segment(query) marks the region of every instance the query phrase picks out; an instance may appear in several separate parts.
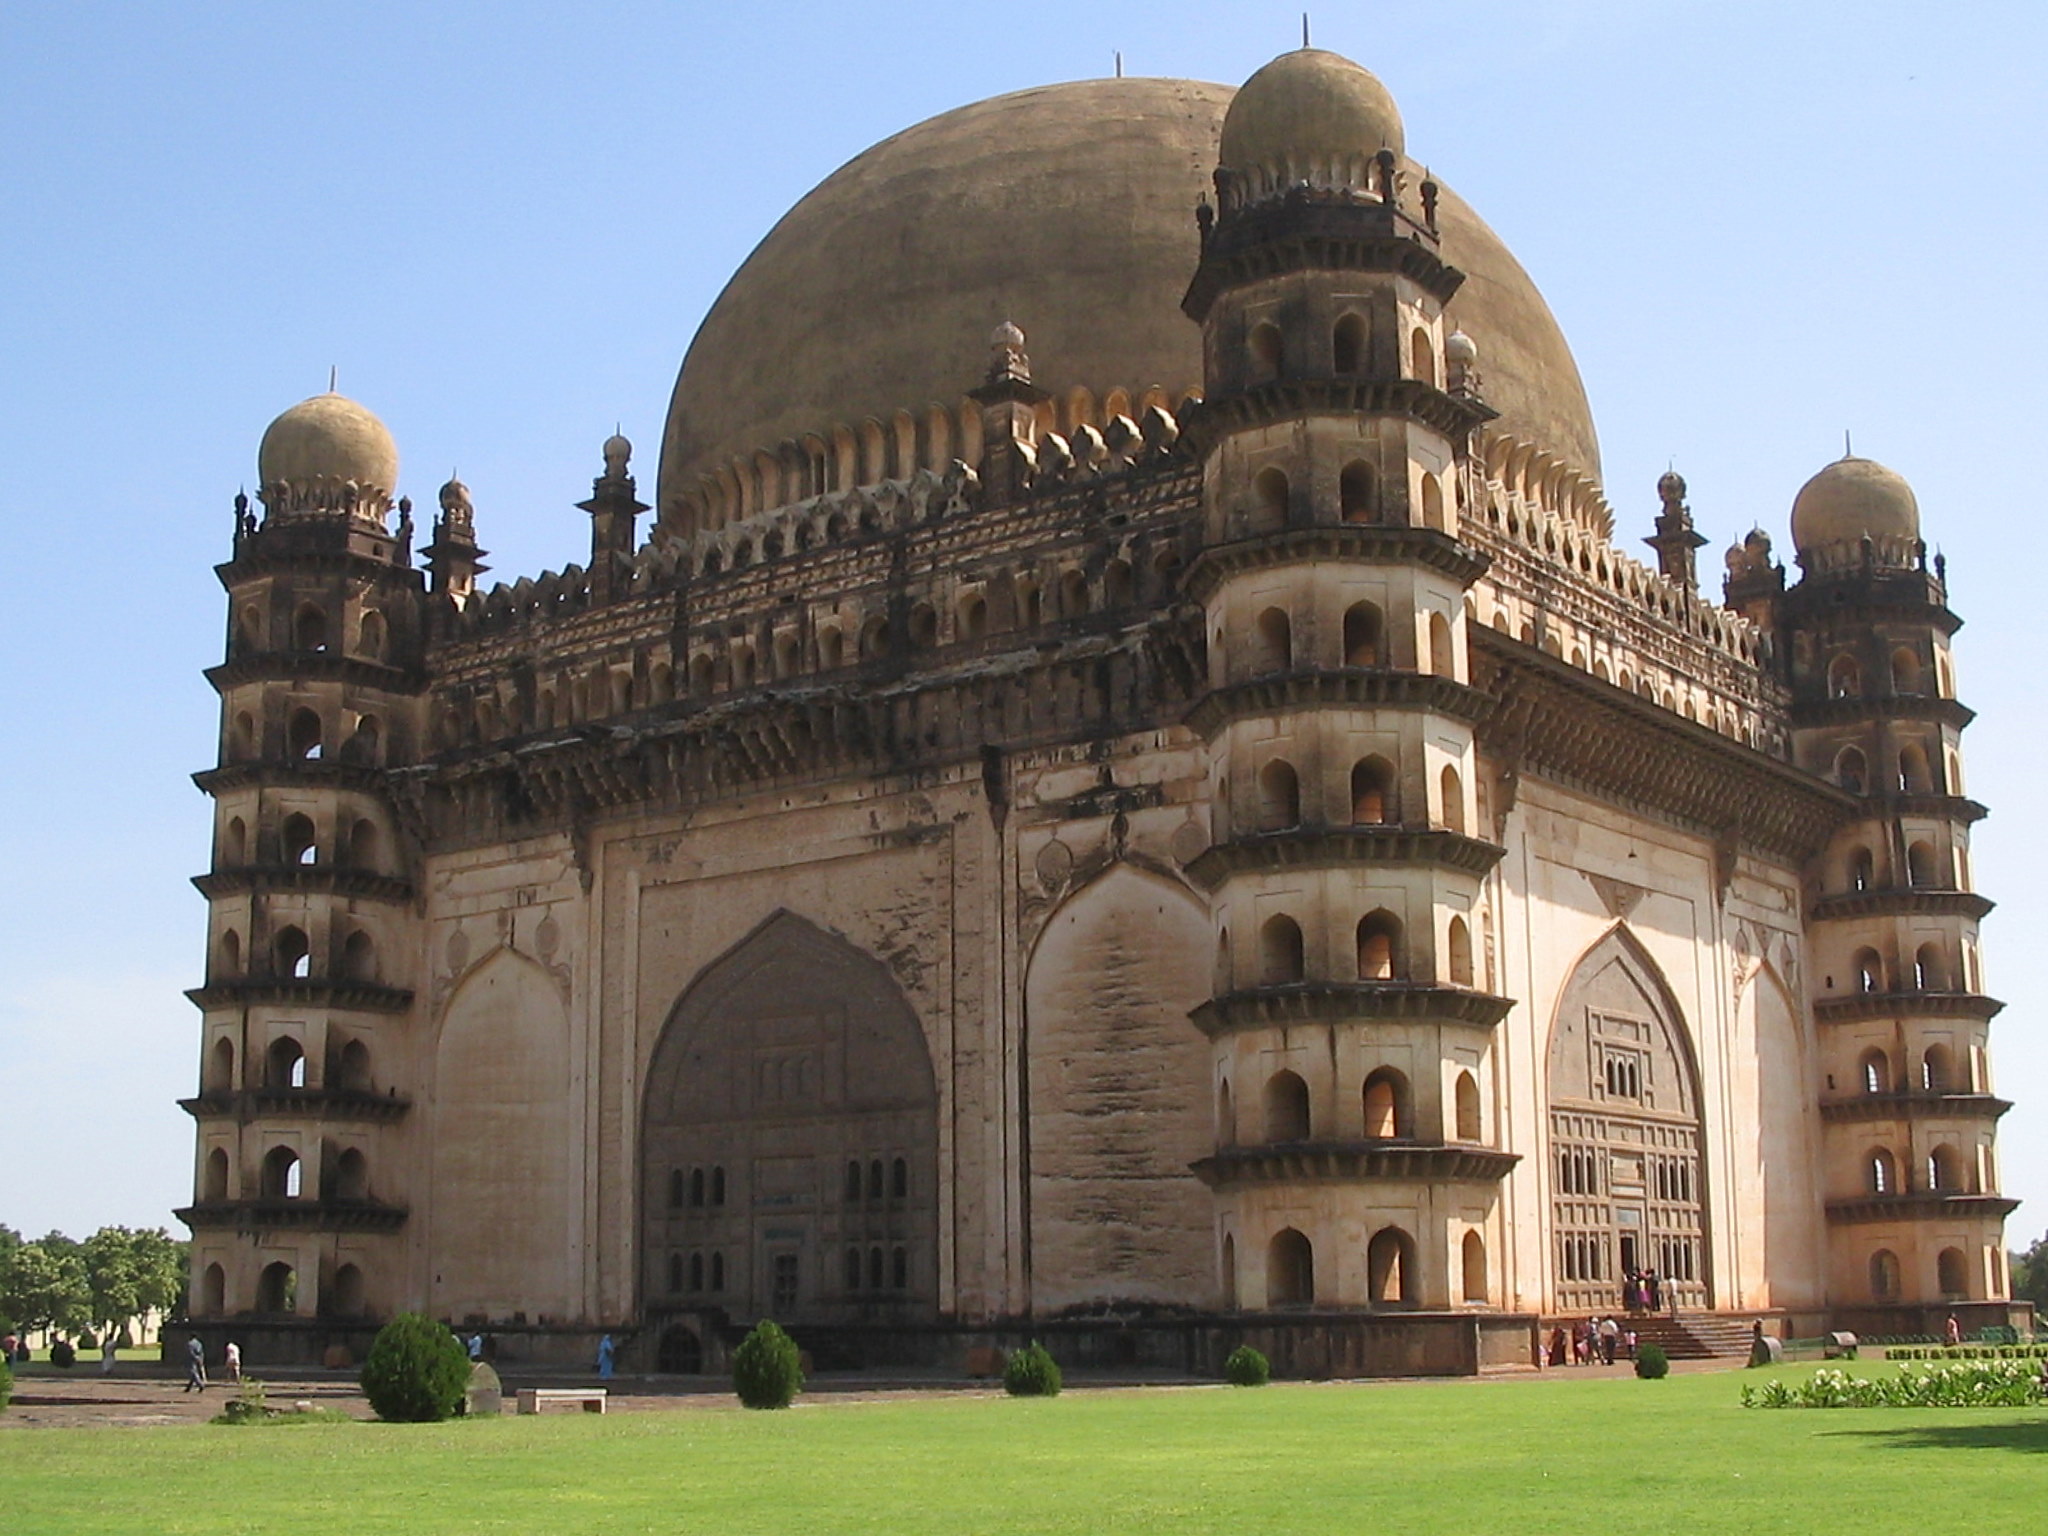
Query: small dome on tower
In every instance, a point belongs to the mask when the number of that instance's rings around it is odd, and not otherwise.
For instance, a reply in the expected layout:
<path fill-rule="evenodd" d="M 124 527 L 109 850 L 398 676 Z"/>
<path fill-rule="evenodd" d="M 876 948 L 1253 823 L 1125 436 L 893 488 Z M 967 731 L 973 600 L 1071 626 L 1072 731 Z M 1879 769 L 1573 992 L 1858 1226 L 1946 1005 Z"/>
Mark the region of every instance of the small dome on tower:
<path fill-rule="evenodd" d="M 1218 159 L 1224 169 L 1242 174 L 1264 171 L 1277 184 L 1301 179 L 1322 180 L 1333 167 L 1340 178 L 1362 182 L 1363 169 L 1383 147 L 1401 155 L 1405 137 L 1398 109 L 1388 89 L 1371 72 L 1333 52 L 1306 48 L 1279 56 L 1250 77 L 1236 95 L 1223 120 Z"/>
<path fill-rule="evenodd" d="M 1824 546 L 1860 543 L 1863 538 L 1917 540 L 1919 536 L 1919 509 L 1912 489 L 1903 477 L 1882 465 L 1863 458 L 1845 457 L 1814 475 L 1796 495 L 1791 517 L 1794 548 L 1801 553 Z"/>
<path fill-rule="evenodd" d="M 333 391 L 304 400 L 278 416 L 265 431 L 259 447 L 259 483 L 268 498 L 276 486 L 285 486 L 287 503 L 295 509 L 339 501 L 350 486 L 368 511 L 387 507 L 398 478 L 398 453 L 392 436 L 376 415 L 356 402 Z"/>
<path fill-rule="evenodd" d="M 1477 361 L 1479 353 L 1476 341 L 1461 329 L 1456 329 L 1446 338 L 1444 348 L 1447 365 L 1460 368 L 1469 367 Z"/>

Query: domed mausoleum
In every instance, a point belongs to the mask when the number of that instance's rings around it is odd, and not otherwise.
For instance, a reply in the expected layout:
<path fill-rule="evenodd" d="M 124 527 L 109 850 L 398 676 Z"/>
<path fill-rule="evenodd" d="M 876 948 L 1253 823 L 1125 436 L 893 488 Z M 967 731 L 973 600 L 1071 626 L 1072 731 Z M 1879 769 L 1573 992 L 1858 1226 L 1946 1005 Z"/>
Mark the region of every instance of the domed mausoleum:
<path fill-rule="evenodd" d="M 964 1365 L 970 1351 L 1041 1337 L 1068 1363 L 1210 1372 L 1247 1340 L 1291 1374 L 1457 1373 L 1543 1362 L 1553 1330 L 1624 1308 L 1675 1355 L 1746 1350 L 1750 1331 L 1916 1333 L 2025 1320 L 2007 1293 L 1985 993 L 1962 761 L 1945 576 L 1905 480 L 1862 458 L 1823 468 L 1792 504 L 1793 583 L 1760 529 L 1730 550 L 1720 599 L 1701 591 L 1687 483 L 1667 473 L 1639 515 L 1614 510 L 1573 356 L 1529 274 L 1407 139 L 1392 93 L 1357 63 L 1305 48 L 1228 87 L 1136 78 L 1045 86 L 946 112 L 860 154 L 797 203 L 731 278 L 690 345 L 669 404 L 651 506 L 615 433 L 588 490 L 588 562 L 485 585 L 488 511 L 452 478 L 416 530 L 392 436 L 369 410 L 332 392 L 291 407 L 262 436 L 257 501 L 235 499 L 219 762 L 197 776 L 217 807 L 195 1096 L 192 1317 L 261 1361 L 360 1350 L 381 1318 L 417 1309 L 489 1335 L 504 1360 L 583 1359 L 605 1331 L 645 1370 L 712 1371 L 760 1316 L 790 1326 L 821 1369 Z"/>

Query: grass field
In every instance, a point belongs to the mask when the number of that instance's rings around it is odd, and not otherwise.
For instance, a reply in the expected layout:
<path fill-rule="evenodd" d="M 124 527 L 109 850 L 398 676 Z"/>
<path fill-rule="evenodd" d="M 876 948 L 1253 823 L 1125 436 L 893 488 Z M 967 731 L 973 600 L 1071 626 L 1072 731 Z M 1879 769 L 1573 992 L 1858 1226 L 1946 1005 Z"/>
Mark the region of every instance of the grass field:
<path fill-rule="evenodd" d="M 1743 1411 L 1736 1391 L 1764 1373 L 1713 1373 L 1650 1382 L 1570 1379 L 1071 1392 L 1053 1401 L 964 1398 L 805 1402 L 791 1412 L 685 1411 L 397 1426 L 371 1424 L 10 1431 L 0 1436 L 0 1526 L 24 1533 L 334 1531 L 357 1535 L 481 1532 L 931 1533 L 1318 1532 L 1531 1536 L 1535 1533 L 1984 1533 L 2038 1531 L 2048 1502 L 2048 1411 Z"/>

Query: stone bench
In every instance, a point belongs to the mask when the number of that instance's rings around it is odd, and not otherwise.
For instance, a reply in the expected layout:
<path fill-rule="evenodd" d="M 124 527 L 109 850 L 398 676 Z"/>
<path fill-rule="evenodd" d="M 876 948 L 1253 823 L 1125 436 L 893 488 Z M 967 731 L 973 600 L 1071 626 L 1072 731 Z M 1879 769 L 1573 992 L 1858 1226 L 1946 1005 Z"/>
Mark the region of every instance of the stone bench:
<path fill-rule="evenodd" d="M 517 1413 L 522 1414 L 538 1414 L 551 1407 L 579 1406 L 584 1412 L 603 1414 L 607 1411 L 608 1389 L 558 1388 L 525 1388 L 517 1391 Z"/>

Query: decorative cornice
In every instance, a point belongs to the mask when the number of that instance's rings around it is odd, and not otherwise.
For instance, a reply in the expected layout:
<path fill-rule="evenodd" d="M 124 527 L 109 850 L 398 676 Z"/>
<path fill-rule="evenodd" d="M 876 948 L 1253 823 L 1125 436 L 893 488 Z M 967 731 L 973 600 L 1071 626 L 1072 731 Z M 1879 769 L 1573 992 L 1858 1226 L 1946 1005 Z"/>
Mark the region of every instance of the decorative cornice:
<path fill-rule="evenodd" d="M 410 1010 L 414 996 L 413 990 L 362 981 L 314 978 L 266 979 L 217 980 L 187 991 L 187 998 L 202 1009 L 272 1005 L 294 1005 L 402 1015 Z"/>
<path fill-rule="evenodd" d="M 1486 627 L 1467 626 L 1474 681 L 1494 699 L 1494 708 L 1480 723 L 1480 744 L 1515 777 L 1527 768 L 1644 809 L 1709 837 L 1731 850 L 1744 847 L 1800 863 L 1821 851 L 1837 828 L 1859 814 L 1860 802 L 1814 776 Z M 1724 887 L 1733 862 L 1720 871 Z"/>
<path fill-rule="evenodd" d="M 1365 1140 L 1340 1142 L 1317 1141 L 1224 1149 L 1189 1165 L 1199 1179 L 1212 1188 L 1246 1184 L 1297 1183 L 1362 1183 L 1379 1181 L 1497 1183 L 1521 1161 L 1521 1154 L 1471 1144 Z"/>
<path fill-rule="evenodd" d="M 203 675 L 219 694 L 249 682 L 273 681 L 293 684 L 335 682 L 361 689 L 411 697 L 424 692 L 428 682 L 424 672 L 330 651 L 278 651 L 274 652 L 245 652 L 207 669 Z"/>
<path fill-rule="evenodd" d="M 1924 1092 L 1898 1092 L 1892 1093 L 1860 1094 L 1821 1101 L 1822 1119 L 1833 1124 L 1902 1119 L 1915 1120 L 1946 1118 L 1997 1120 L 2012 1107 L 2010 1102 L 1987 1094 Z"/>
<path fill-rule="evenodd" d="M 1187 414 L 1181 441 L 1196 453 L 1206 453 L 1226 434 L 1308 416 L 1403 416 L 1430 428 L 1457 444 L 1499 413 L 1475 399 L 1449 394 L 1431 384 L 1411 378 L 1379 379 L 1346 376 L 1329 378 L 1284 378 L 1267 381 L 1238 392 L 1205 399 L 1200 408 Z"/>
<path fill-rule="evenodd" d="M 1365 564 L 1413 566 L 1438 571 L 1467 586 L 1486 573 L 1491 561 L 1484 554 L 1438 530 L 1399 524 L 1363 523 L 1331 523 L 1302 526 L 1209 546 L 1196 557 L 1185 578 L 1187 592 L 1197 602 L 1206 603 L 1229 577 L 1291 564 L 1339 561 Z"/>
<path fill-rule="evenodd" d="M 1954 1193 L 1933 1191 L 1828 1200 L 1825 1211 L 1830 1225 L 1861 1225 L 1890 1222 L 1959 1219 L 2000 1220 L 2017 1208 L 2020 1202 L 2016 1199 L 1992 1195 Z"/>
<path fill-rule="evenodd" d="M 1886 721 L 1930 723 L 1961 731 L 1975 719 L 1975 712 L 1957 700 L 1930 695 L 1914 694 L 1879 697 L 1853 696 L 1793 700 L 1790 719 L 1795 728 L 1811 728 Z"/>
<path fill-rule="evenodd" d="M 1447 676 L 1386 668 L 1297 669 L 1209 691 L 1186 714 L 1186 724 L 1211 741 L 1231 720 L 1319 708 L 1395 709 L 1441 713 L 1474 725 L 1485 718 L 1493 705 L 1485 695 Z"/>
<path fill-rule="evenodd" d="M 1292 192 L 1227 212 L 1205 243 L 1200 264 L 1182 301 L 1183 311 L 1200 324 L 1222 292 L 1244 284 L 1296 272 L 1371 272 L 1404 275 L 1445 304 L 1464 282 L 1464 274 L 1441 259 L 1433 235 L 1378 198 L 1361 200 Z"/>
<path fill-rule="evenodd" d="M 1821 1023 L 1848 1023 L 1881 1020 L 1932 1019 L 1971 1019 L 1988 1022 L 2004 1008 L 2003 1002 L 1981 994 L 1961 992 L 1907 991 L 1862 993 L 1849 996 L 1818 999 L 1814 1004 L 1815 1019 Z"/>
<path fill-rule="evenodd" d="M 1240 989 L 1206 1001 L 1191 1011 L 1190 1019 L 1211 1038 L 1258 1029 L 1283 1028 L 1295 1025 L 1406 1021 L 1457 1023 L 1489 1028 L 1498 1024 L 1514 1006 L 1512 999 L 1458 987 L 1415 982 L 1361 982 L 1353 983 L 1300 983 Z"/>
<path fill-rule="evenodd" d="M 389 1123 L 401 1119 L 412 1106 L 410 1097 L 357 1090 L 318 1088 L 263 1088 L 213 1093 L 179 1100 L 180 1107 L 197 1120 L 232 1118 L 241 1123 L 270 1118 L 308 1118 L 328 1121 Z"/>
<path fill-rule="evenodd" d="M 256 760 L 228 763 L 192 774 L 193 782 L 208 794 L 217 795 L 244 788 L 314 788 L 347 790 L 380 795 L 387 792 L 389 782 L 383 770 L 334 759 L 324 758 L 282 761 Z"/>
<path fill-rule="evenodd" d="M 400 877 L 335 864 L 257 865 L 227 867 L 191 878 L 196 889 L 209 899 L 253 892 L 323 894 L 396 903 L 410 903 L 415 893 L 412 882 Z"/>
<path fill-rule="evenodd" d="M 407 1222 L 409 1207 L 371 1200 L 361 1201 L 280 1199 L 276 1200 L 204 1201 L 172 1212 L 193 1231 L 224 1229 L 245 1232 L 287 1229 L 322 1231 L 395 1231 Z"/>
<path fill-rule="evenodd" d="M 1398 864 L 1428 866 L 1474 875 L 1485 875 L 1506 852 L 1501 846 L 1445 830 L 1413 826 L 1360 826 L 1317 828 L 1305 827 L 1241 836 L 1213 846 L 1186 866 L 1187 875 L 1212 892 L 1233 875 L 1307 868 L 1332 868 L 1355 864 Z"/>
<path fill-rule="evenodd" d="M 1991 900 L 1976 893 L 1963 890 L 1907 887 L 1868 890 L 1825 897 L 1813 904 L 1808 914 L 1812 920 L 1831 920 L 1880 916 L 1931 916 L 1981 919 L 1995 907 Z"/>

